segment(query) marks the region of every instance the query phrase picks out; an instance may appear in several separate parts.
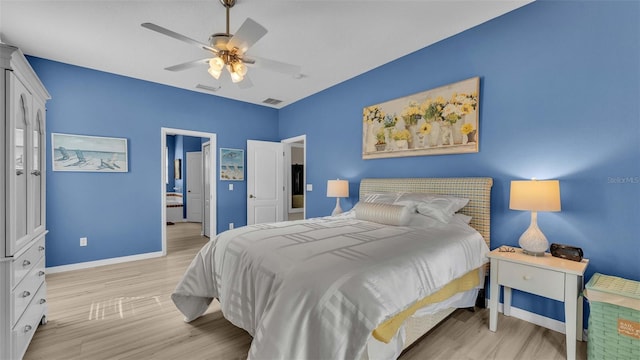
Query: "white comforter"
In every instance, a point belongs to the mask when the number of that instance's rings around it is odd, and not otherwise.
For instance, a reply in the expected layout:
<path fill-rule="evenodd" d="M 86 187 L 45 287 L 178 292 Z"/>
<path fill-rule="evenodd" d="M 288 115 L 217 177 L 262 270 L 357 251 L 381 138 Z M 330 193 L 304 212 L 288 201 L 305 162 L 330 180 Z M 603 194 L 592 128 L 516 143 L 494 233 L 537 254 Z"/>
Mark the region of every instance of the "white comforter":
<path fill-rule="evenodd" d="M 390 226 L 343 217 L 329 218 L 254 225 L 224 232 L 204 246 L 194 259 L 172 295 L 172 299 L 187 321 L 193 320 L 205 312 L 213 298 L 219 298 L 224 318 L 247 331 L 254 337 L 248 359 L 359 359 L 372 332 L 379 324 L 450 282 L 485 263 L 488 249 L 480 234 L 467 225 L 458 221 L 425 229 L 412 227 Z"/>

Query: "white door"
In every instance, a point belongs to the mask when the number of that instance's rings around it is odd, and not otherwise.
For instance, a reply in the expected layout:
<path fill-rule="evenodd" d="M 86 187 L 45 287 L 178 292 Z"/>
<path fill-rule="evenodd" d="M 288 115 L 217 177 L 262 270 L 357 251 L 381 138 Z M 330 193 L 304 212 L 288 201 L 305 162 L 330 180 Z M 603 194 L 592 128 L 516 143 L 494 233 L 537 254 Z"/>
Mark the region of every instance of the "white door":
<path fill-rule="evenodd" d="M 204 236 L 210 237 L 210 228 L 209 224 L 211 196 L 210 191 L 210 177 L 211 163 L 210 144 L 208 142 L 202 145 L 203 162 L 204 182 L 204 197 L 203 195 L 204 203 L 203 230 Z"/>
<path fill-rule="evenodd" d="M 247 225 L 262 223 L 283 221 L 283 198 L 284 194 L 283 179 L 283 147 L 282 143 L 248 140 L 247 145 Z"/>
<path fill-rule="evenodd" d="M 186 165 L 187 173 L 186 185 L 187 191 L 187 221 L 192 222 L 202 222 L 203 204 L 203 177 L 202 152 L 187 152 L 187 161 Z"/>

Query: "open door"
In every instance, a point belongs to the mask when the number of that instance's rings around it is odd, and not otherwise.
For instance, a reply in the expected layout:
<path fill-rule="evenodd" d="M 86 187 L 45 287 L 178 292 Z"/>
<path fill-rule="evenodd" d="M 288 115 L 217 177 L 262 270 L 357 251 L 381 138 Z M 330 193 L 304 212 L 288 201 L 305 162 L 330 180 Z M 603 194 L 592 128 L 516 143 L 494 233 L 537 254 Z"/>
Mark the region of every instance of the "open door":
<path fill-rule="evenodd" d="M 282 142 L 272 142 L 249 140 L 247 142 L 247 225 L 262 223 L 283 221 L 284 214 L 283 203 L 284 205 L 283 162 L 284 155 Z"/>
<path fill-rule="evenodd" d="M 203 208 L 203 173 L 202 152 L 187 152 L 186 163 L 187 174 L 186 178 L 187 200 L 186 205 L 187 209 L 186 214 L 187 221 L 192 222 L 202 222 Z"/>

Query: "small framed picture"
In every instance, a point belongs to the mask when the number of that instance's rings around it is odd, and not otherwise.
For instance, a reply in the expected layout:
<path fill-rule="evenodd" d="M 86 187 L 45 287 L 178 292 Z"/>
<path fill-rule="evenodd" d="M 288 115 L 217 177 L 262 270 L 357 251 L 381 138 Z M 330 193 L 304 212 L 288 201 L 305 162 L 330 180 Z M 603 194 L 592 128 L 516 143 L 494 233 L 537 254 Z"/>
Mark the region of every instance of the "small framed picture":
<path fill-rule="evenodd" d="M 244 181 L 244 150 L 240 149 L 220 148 L 220 180 L 235 181 Z"/>

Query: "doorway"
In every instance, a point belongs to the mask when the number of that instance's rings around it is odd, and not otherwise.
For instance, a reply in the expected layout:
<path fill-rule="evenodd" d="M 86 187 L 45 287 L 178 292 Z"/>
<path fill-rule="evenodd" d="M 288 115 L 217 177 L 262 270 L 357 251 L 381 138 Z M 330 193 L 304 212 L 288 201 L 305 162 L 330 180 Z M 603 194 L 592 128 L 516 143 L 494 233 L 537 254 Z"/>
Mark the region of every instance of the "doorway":
<path fill-rule="evenodd" d="M 274 222 L 298 219 L 306 219 L 306 134 L 276 142 L 247 140 L 247 225 L 267 222 Z M 296 161 L 302 163 L 302 167 L 294 171 L 292 167 Z M 292 188 L 297 182 L 298 190 L 294 192 Z M 292 148 L 295 154 L 292 161 Z M 296 179 L 291 178 L 295 171 Z M 302 194 L 298 193 L 301 186 Z"/>
<path fill-rule="evenodd" d="M 306 135 L 299 136 L 282 140 L 284 147 L 285 156 L 283 165 L 286 181 L 285 185 L 286 189 L 285 196 L 285 220 L 297 220 L 306 219 L 306 170 L 307 166 L 306 161 Z"/>
<path fill-rule="evenodd" d="M 176 176 L 177 170 L 170 171 L 174 164 L 168 154 L 168 137 L 172 135 L 201 138 L 199 148 L 203 144 L 208 143 L 212 150 L 216 148 L 216 134 L 212 133 L 180 129 L 168 128 L 162 127 L 161 132 L 162 175 L 161 201 L 161 224 L 162 246 L 162 254 L 166 256 L 167 250 L 167 195 L 170 185 L 169 181 L 170 173 Z M 207 220 L 202 219 L 202 234 L 215 234 L 217 229 L 216 218 L 216 181 L 207 181 L 208 185 L 207 190 L 201 192 L 209 197 L 200 201 L 199 212 L 208 216 Z M 209 158 L 209 167 L 201 166 L 200 175 L 195 175 L 203 177 L 202 183 L 205 183 L 205 179 L 215 179 L 216 160 L 213 156 Z M 182 186 L 184 182 L 176 180 L 176 185 L 173 190 L 178 194 L 185 190 Z M 188 180 L 188 176 L 184 162 L 182 162 L 181 176 L 183 180 Z M 187 160 L 186 155 L 176 160 Z M 176 169 L 179 169 L 177 165 L 179 161 L 175 161 Z M 182 217 L 186 218 L 188 214 L 184 213 Z M 210 209 L 203 209 L 208 205 Z M 209 228 L 205 231 L 204 226 Z M 187 179 L 183 179 L 186 175 Z M 186 206 L 189 206 L 188 201 Z"/>

